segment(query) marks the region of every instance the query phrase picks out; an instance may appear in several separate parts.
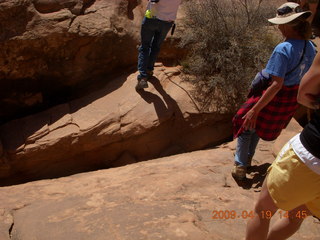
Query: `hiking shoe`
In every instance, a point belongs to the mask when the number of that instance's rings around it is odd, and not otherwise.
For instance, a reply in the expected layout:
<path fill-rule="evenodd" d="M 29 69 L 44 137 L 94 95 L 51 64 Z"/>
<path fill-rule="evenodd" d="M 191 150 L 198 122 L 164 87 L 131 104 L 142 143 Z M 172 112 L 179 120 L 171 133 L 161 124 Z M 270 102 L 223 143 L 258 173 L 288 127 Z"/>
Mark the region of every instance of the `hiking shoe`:
<path fill-rule="evenodd" d="M 135 88 L 136 90 L 140 90 L 144 88 L 148 88 L 148 86 L 147 79 L 145 78 L 141 78 L 143 79 L 138 80 L 138 82 Z"/>
<path fill-rule="evenodd" d="M 235 165 L 234 166 L 234 167 L 232 171 L 232 176 L 237 180 L 244 180 L 246 178 L 246 174 L 247 168 L 245 166 Z"/>

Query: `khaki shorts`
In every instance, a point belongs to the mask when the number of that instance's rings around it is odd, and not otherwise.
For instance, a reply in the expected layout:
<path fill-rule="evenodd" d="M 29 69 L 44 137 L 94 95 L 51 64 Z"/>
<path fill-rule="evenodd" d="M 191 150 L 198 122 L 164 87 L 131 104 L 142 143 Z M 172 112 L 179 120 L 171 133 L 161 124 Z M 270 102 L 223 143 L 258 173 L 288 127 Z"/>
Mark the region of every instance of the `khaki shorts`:
<path fill-rule="evenodd" d="M 289 143 L 287 143 L 280 152 L 275 160 L 268 170 L 267 185 L 269 192 L 277 207 L 283 210 L 288 211 L 293 209 L 301 205 L 305 204 L 312 214 L 318 218 L 320 218 L 320 176 L 308 168 L 299 158 L 295 153 Z"/>

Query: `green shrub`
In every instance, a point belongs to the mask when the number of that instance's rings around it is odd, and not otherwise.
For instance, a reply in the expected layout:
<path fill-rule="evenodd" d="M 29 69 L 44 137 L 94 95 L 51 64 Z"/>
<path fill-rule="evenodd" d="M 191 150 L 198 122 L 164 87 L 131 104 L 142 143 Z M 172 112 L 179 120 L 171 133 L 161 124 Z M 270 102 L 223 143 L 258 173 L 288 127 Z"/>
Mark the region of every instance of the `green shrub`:
<path fill-rule="evenodd" d="M 235 111 L 244 100 L 248 92 L 249 85 L 255 74 L 265 66 L 270 55 L 274 47 L 280 40 L 274 32 L 274 27 L 270 27 L 266 18 L 273 16 L 275 12 L 275 7 L 264 4 L 263 0 L 199 0 L 197 1 L 187 1 L 185 10 L 186 14 L 184 22 L 184 30 L 181 45 L 190 50 L 187 58 L 182 61 L 183 70 L 185 74 L 185 79 L 192 82 L 195 86 L 195 91 L 193 95 L 197 101 L 202 111 L 210 111 L 231 112 Z"/>

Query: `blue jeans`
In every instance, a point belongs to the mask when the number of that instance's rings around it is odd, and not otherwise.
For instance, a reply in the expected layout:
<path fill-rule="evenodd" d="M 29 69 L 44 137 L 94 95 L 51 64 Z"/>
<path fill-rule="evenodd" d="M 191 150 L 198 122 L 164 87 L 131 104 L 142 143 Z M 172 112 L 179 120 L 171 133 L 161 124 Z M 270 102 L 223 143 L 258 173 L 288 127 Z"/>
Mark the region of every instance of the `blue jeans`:
<path fill-rule="evenodd" d="M 139 79 L 148 77 L 147 72 L 149 71 L 153 71 L 155 62 L 158 55 L 160 51 L 160 47 L 173 24 L 173 22 L 168 22 L 157 19 L 150 19 L 145 17 L 142 22 L 141 31 L 141 44 L 139 48 L 138 63 L 138 69 L 140 73 L 138 77 Z"/>
<path fill-rule="evenodd" d="M 256 133 L 255 130 L 245 130 L 239 137 L 238 135 L 235 157 L 235 164 L 238 165 L 243 166 L 247 166 L 247 160 L 253 157 L 255 150 L 260 138 L 259 137 Z"/>

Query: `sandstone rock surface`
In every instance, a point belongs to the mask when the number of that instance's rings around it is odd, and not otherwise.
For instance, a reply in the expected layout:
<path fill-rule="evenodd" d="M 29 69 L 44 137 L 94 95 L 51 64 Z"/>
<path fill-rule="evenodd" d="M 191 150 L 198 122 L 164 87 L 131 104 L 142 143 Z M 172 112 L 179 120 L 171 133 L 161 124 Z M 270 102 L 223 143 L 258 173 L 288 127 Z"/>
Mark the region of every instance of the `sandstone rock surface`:
<path fill-rule="evenodd" d="M 55 107 L 43 112 L 20 119 L 9 122 L 0 126 L 0 138 L 3 150 L 1 155 L 0 170 L 0 178 L 2 183 L 15 180 L 26 181 L 37 179 L 54 177 L 96 169 L 122 165 L 128 163 L 157 158 L 163 156 L 197 150 L 220 143 L 231 136 L 231 123 L 232 113 L 208 112 L 201 112 L 191 95 L 192 87 L 181 79 L 179 67 L 165 67 L 159 63 L 156 68 L 155 75 L 150 81 L 150 87 L 145 91 L 139 92 L 135 91 L 137 73 L 126 74 L 112 81 L 105 87 L 85 97 Z"/>
<path fill-rule="evenodd" d="M 175 240 L 179 239 L 188 240 L 244 240 L 246 221 L 246 213 L 251 211 L 259 193 L 266 169 L 273 160 L 272 151 L 273 142 L 267 142 L 261 141 L 258 146 L 254 162 L 256 166 L 250 174 L 246 183 L 239 187 L 230 174 L 233 163 L 233 154 L 235 142 L 231 142 L 212 149 L 198 151 L 142 162 L 121 167 L 80 174 L 57 179 L 36 181 L 25 184 L 0 188 L 0 240 L 58 240 L 76 239 L 80 240 L 95 239 L 121 239 L 125 240 L 164 239 Z M 314 219 L 310 217 L 304 223 L 301 228 L 290 240 L 299 240 L 303 239 L 316 240 L 320 238 L 320 228 Z M 216 211 L 226 213 L 234 210 L 238 216 L 234 219 L 227 219 L 223 213 L 219 219 L 212 219 Z M 273 220 L 279 219 L 281 214 L 277 213 Z"/>
<path fill-rule="evenodd" d="M 101 80 L 105 80 L 136 65 L 137 59 L 137 49 L 140 39 L 139 35 L 141 22 L 144 12 L 146 0 L 65 0 L 61 1 L 39 0 L 25 0 L 21 1 L 7 0 L 0 2 L 0 114 L 1 122 L 33 112 L 41 110 L 53 105 L 70 100 L 78 94 Z M 165 45 L 162 53 L 167 58 L 179 58 L 179 51 L 175 50 L 177 45 L 179 30 L 173 38 L 167 40 L 171 43 Z"/>

